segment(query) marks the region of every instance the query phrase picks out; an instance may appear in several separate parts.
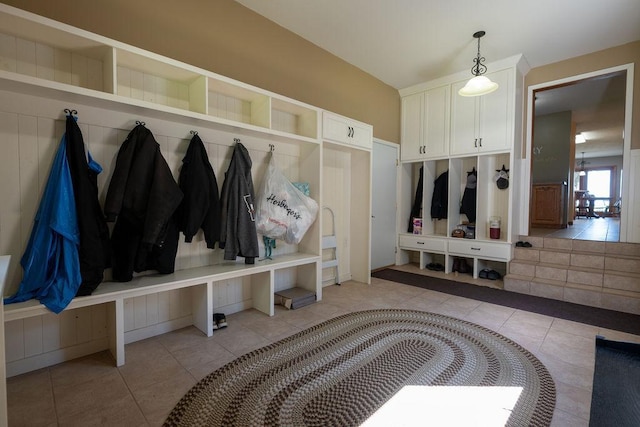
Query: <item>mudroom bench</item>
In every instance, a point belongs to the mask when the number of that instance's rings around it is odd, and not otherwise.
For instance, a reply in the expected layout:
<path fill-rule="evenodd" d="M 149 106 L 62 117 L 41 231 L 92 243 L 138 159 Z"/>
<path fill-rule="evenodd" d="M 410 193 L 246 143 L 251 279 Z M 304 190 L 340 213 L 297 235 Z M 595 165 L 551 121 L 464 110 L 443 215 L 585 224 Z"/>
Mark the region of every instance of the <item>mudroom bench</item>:
<path fill-rule="evenodd" d="M 270 316 L 274 315 L 275 271 L 282 269 L 297 268 L 299 286 L 315 291 L 320 257 L 316 255 L 296 253 L 258 261 L 253 265 L 247 265 L 241 262 L 225 262 L 221 264 L 180 270 L 168 275 L 152 274 L 138 276 L 129 282 L 103 282 L 91 295 L 74 298 L 64 311 L 105 304 L 107 313 L 107 340 L 108 348 L 116 361 L 117 367 L 125 364 L 125 344 L 142 339 L 149 336 L 125 337 L 125 300 L 138 297 L 184 288 L 191 288 L 191 306 L 192 314 L 191 323 L 209 337 L 213 335 L 214 287 L 217 282 L 239 278 L 248 278 L 251 283 L 252 307 Z M 36 299 L 4 306 L 4 323 L 52 313 Z M 35 362 L 25 359 L 7 365 L 7 376 L 15 375 L 52 364 L 57 361 L 41 361 Z"/>

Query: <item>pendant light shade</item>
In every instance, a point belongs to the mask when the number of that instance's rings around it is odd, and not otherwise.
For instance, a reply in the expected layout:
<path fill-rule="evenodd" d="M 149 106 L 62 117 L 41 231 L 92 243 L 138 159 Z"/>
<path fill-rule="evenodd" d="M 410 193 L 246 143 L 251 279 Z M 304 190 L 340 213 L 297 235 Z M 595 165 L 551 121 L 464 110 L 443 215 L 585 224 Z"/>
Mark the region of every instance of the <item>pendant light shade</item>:
<path fill-rule="evenodd" d="M 473 37 L 478 39 L 478 47 L 477 56 L 474 60 L 474 65 L 471 70 L 474 77 L 467 82 L 465 86 L 458 91 L 458 95 L 469 97 L 485 95 L 498 89 L 499 85 L 483 75 L 488 70 L 484 64 L 485 58 L 480 55 L 480 38 L 485 35 L 485 31 L 479 31 L 473 34 Z"/>
<path fill-rule="evenodd" d="M 459 95 L 468 97 L 484 95 L 492 92 L 498 89 L 498 84 L 492 81 L 488 78 L 484 76 L 476 76 L 469 80 L 464 87 L 459 90 Z"/>

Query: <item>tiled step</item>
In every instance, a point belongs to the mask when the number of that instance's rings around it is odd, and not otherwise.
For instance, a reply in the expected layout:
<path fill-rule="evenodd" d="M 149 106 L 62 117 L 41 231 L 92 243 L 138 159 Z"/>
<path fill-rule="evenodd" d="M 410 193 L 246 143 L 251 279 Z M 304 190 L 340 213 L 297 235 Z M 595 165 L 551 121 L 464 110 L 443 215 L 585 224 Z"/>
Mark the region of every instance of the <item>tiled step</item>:
<path fill-rule="evenodd" d="M 640 314 L 640 244 L 601 242 L 548 238 L 525 237 L 521 241 L 528 241 L 533 247 L 515 247 L 514 256 L 508 267 L 508 273 L 504 278 L 504 289 L 506 290 L 587 305 Z"/>

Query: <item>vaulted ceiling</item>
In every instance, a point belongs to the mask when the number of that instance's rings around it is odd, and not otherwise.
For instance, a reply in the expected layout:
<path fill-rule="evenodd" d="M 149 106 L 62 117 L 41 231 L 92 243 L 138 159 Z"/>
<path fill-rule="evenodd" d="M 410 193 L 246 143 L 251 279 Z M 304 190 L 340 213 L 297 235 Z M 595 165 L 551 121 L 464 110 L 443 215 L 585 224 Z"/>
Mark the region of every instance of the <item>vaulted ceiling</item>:
<path fill-rule="evenodd" d="M 481 52 L 488 62 L 522 53 L 532 68 L 634 41 L 640 40 L 640 1 L 636 0 L 400 0 L 235 0 L 240 3 L 392 86 L 399 89 L 438 77 L 471 68 L 477 49 L 477 41 L 471 36 L 479 29 L 487 33 L 481 40 Z"/>
<path fill-rule="evenodd" d="M 240 3 L 395 88 L 402 88 L 471 68 L 477 51 L 477 40 L 472 37 L 474 31 L 483 30 L 487 33 L 481 40 L 481 53 L 488 63 L 522 53 L 531 67 L 537 67 L 631 42 L 640 40 L 640 0 L 538 0 L 534 1 L 504 0 L 235 0 Z M 622 154 L 622 134 L 624 111 L 624 78 L 613 80 L 600 80 L 539 93 L 538 114 L 549 111 L 573 110 L 579 132 L 585 132 L 590 141 L 579 149 L 598 156 Z"/>

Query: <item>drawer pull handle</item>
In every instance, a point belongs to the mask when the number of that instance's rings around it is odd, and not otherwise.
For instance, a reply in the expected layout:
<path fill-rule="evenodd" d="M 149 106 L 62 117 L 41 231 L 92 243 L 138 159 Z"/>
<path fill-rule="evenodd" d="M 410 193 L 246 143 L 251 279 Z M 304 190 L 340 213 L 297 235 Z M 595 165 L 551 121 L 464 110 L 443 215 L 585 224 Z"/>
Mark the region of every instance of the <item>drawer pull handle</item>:
<path fill-rule="evenodd" d="M 473 250 L 480 251 L 481 249 L 482 248 L 472 247 L 471 246 L 471 250 Z"/>
<path fill-rule="evenodd" d="M 424 242 L 419 242 L 421 241 L 417 242 L 417 244 L 423 245 L 426 243 Z"/>

